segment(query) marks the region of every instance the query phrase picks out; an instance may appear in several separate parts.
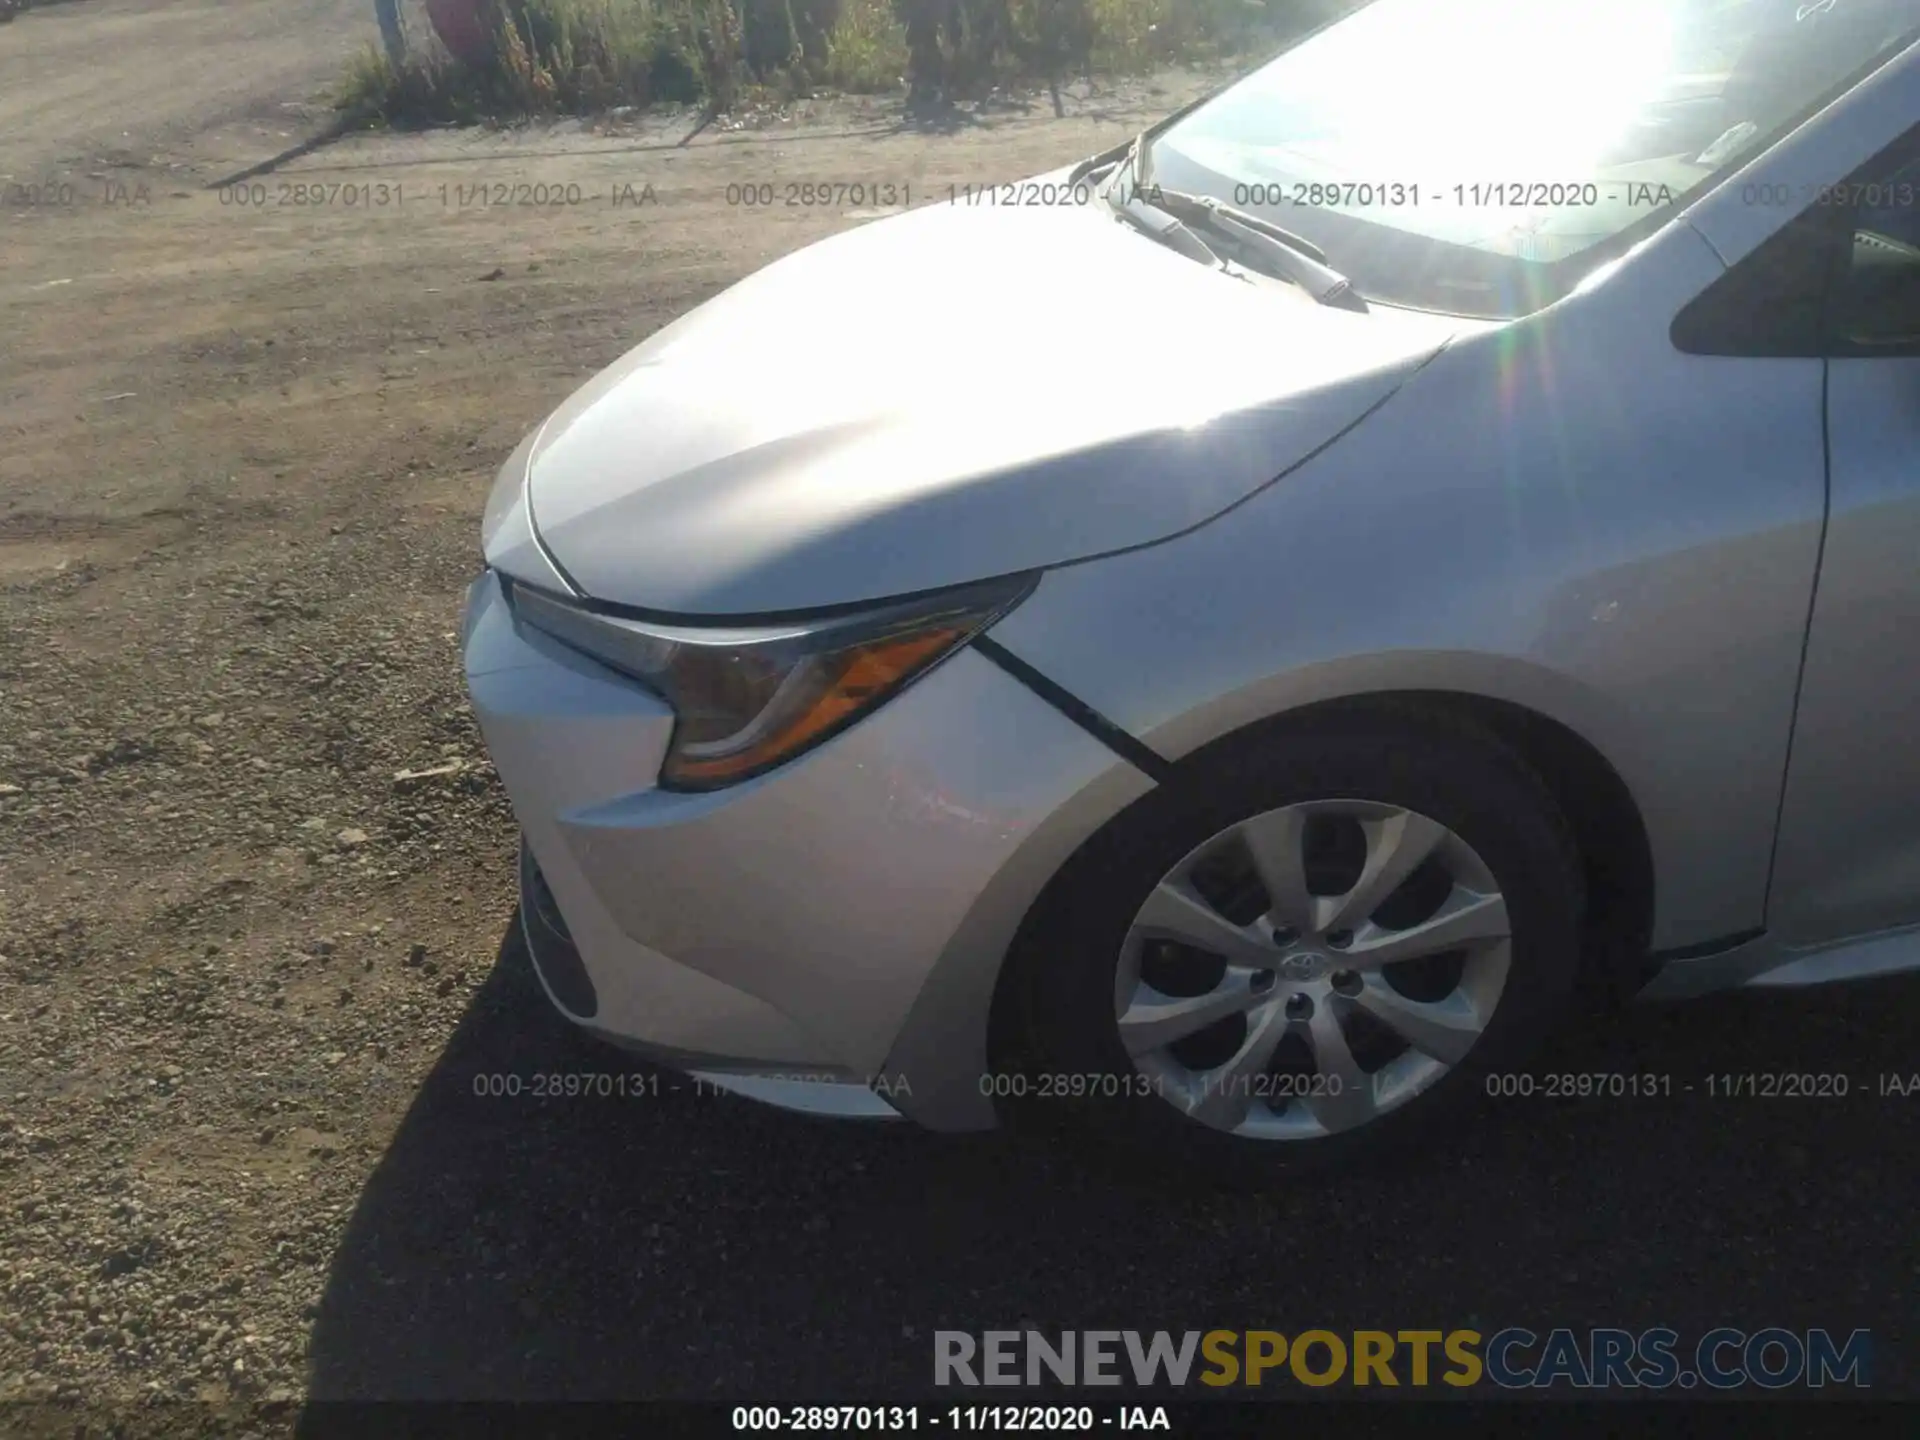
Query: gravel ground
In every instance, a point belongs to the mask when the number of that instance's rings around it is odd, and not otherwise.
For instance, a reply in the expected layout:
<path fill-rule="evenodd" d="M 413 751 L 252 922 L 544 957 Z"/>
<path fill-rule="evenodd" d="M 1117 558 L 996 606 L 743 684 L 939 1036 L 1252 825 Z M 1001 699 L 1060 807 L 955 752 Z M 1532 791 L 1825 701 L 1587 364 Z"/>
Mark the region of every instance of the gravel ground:
<path fill-rule="evenodd" d="M 190 124 L 173 92 L 149 115 L 135 85 L 111 145 L 11 91 L 0 184 L 77 187 L 73 201 L 0 204 L 0 921 L 0 1400 L 226 1402 L 361 1397 L 885 1397 L 925 1388 L 935 1328 L 1585 1326 L 1872 1328 L 1876 1392 L 1916 1394 L 1914 1197 L 1920 1099 L 1879 1095 L 1880 1076 L 1919 1072 L 1920 987 L 1907 983 L 1644 1012 L 1566 1043 L 1543 1068 L 1671 1075 L 1667 1099 L 1489 1102 L 1480 1129 L 1417 1164 L 1248 1198 L 1099 1173 L 1025 1143 L 811 1123 L 662 1081 L 646 1098 L 541 1100 L 476 1095 L 488 1075 L 641 1073 L 549 1013 L 512 938 L 513 822 L 463 702 L 454 633 L 488 478 L 521 433 L 591 371 L 735 277 L 859 217 L 811 210 L 747 216 L 725 202 L 728 184 L 866 178 L 937 187 L 1025 176 L 1113 142 L 1204 83 L 1176 76 L 1074 97 L 1068 119 L 1010 107 L 940 132 L 910 126 L 884 104 L 821 103 L 681 144 L 673 121 L 342 141 L 268 175 L 270 204 L 243 211 L 204 187 L 295 143 L 231 96 Z M 117 0 L 36 10 L 0 32 L 0 76 L 52 86 L 19 46 L 54 26 L 117 25 L 153 7 Z M 1855 1089 L 1844 1101 L 1711 1098 L 1707 1074 L 1844 1071 Z M 599 200 L 543 209 L 449 204 L 440 186 L 575 183 Z M 280 201 L 279 183 L 404 185 L 390 209 Z M 331 51 L 301 89 L 277 61 L 259 70 L 272 95 L 310 104 Z M 644 216 L 609 207 L 620 186 L 656 188 Z M 186 1433 L 210 1422 L 192 1403 L 168 1412 Z"/>

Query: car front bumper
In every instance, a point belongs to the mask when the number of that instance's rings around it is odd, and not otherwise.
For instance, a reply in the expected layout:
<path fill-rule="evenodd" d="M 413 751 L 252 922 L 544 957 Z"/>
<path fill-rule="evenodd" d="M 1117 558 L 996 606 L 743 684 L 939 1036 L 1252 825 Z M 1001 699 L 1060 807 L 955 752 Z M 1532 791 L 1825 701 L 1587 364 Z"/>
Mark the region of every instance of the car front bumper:
<path fill-rule="evenodd" d="M 655 788 L 674 718 L 653 694 L 517 621 L 493 572 L 472 587 L 465 630 L 466 679 L 480 726 L 519 820 L 544 897 L 523 893 L 523 920 L 548 997 L 571 1019 L 599 1036 L 758 1099 L 822 1113 L 882 1115 L 895 1110 L 939 1130 L 989 1129 L 996 1121 L 987 1083 L 987 1019 L 1000 964 L 1029 905 L 1073 848 L 1151 785 L 1145 777 L 975 650 L 962 650 L 846 732 L 781 769 L 721 792 L 685 795 Z M 562 975 L 570 946 L 582 973 Z"/>

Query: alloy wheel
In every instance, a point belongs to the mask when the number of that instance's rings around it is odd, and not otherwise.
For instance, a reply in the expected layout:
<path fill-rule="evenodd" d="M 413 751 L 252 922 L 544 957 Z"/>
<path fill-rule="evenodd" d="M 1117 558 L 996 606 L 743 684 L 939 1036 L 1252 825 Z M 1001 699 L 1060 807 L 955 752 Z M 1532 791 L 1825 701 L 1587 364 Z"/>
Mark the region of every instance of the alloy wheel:
<path fill-rule="evenodd" d="M 1507 904 L 1487 864 L 1460 836 L 1430 817 L 1391 804 L 1343 799 L 1297 803 L 1237 822 L 1190 852 L 1155 885 L 1127 932 L 1117 967 L 1114 1002 L 1121 1043 L 1149 1088 L 1192 1119 L 1215 1129 L 1255 1139 L 1310 1139 L 1362 1126 L 1416 1097 L 1462 1061 L 1485 1030 L 1505 989 L 1512 957 Z"/>

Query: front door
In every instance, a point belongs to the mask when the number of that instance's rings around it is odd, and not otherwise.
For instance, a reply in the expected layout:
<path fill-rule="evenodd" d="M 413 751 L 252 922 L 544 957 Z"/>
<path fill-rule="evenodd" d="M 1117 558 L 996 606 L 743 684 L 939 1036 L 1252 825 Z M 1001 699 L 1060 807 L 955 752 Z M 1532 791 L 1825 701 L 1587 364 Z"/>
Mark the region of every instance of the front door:
<path fill-rule="evenodd" d="M 1813 610 L 1769 903 L 1769 926 L 1785 944 L 1801 947 L 1920 923 L 1920 134 L 1919 129 L 1834 194 L 1854 203 L 1829 301 L 1827 403 L 1830 515 Z"/>

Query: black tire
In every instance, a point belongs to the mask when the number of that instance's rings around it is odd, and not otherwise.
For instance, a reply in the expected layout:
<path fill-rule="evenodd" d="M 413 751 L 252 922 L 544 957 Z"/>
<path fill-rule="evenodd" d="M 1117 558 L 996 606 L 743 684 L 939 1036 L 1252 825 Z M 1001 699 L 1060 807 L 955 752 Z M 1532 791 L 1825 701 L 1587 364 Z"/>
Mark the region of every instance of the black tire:
<path fill-rule="evenodd" d="M 1093 1140 L 1156 1169 L 1195 1165 L 1233 1179 L 1334 1168 L 1447 1134 L 1484 1093 L 1487 1076 L 1522 1067 L 1569 1015 L 1580 965 L 1584 894 L 1578 849 L 1546 786 L 1518 755 L 1487 732 L 1442 711 L 1334 710 L 1223 742 L 1182 763 L 1174 778 L 1137 802 L 1083 847 L 1056 877 L 1030 916 L 1007 973 L 1015 1031 L 1009 1049 L 1026 1072 L 1028 1097 L 1007 1107 L 1010 1123 Z M 1512 961 L 1497 1006 L 1472 1050 L 1424 1092 L 1357 1129 L 1306 1140 L 1249 1140 L 1189 1119 L 1164 1098 L 1140 1089 L 1139 1073 L 1121 1044 L 1114 1003 L 1116 968 L 1130 925 L 1153 887 L 1187 854 L 1236 822 L 1291 804 L 1320 799 L 1373 800 L 1413 810 L 1443 824 L 1474 849 L 1492 871 L 1507 902 Z M 1060 1077 L 1116 1077 L 1100 1097 L 1062 1098 Z"/>

